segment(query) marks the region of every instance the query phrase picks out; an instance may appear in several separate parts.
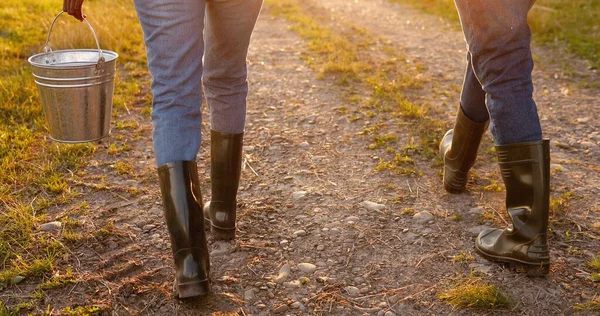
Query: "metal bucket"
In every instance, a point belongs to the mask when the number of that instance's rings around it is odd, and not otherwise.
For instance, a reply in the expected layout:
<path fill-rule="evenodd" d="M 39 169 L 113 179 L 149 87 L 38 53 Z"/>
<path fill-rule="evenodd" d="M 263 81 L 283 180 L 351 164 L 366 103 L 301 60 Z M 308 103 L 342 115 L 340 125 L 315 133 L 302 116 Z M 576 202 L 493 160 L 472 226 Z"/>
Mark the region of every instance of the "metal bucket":
<path fill-rule="evenodd" d="M 50 36 L 54 25 L 58 17 L 65 12 L 60 12 L 54 19 L 49 30 L 43 53 L 31 56 L 28 60 L 31 65 L 34 78 L 38 88 L 51 139 L 61 142 L 74 143 L 94 141 L 110 135 L 110 124 L 117 53 L 101 49 L 96 35 L 88 21 L 84 20 L 91 30 L 97 45 L 97 49 L 77 49 L 52 51 L 49 45 Z"/>

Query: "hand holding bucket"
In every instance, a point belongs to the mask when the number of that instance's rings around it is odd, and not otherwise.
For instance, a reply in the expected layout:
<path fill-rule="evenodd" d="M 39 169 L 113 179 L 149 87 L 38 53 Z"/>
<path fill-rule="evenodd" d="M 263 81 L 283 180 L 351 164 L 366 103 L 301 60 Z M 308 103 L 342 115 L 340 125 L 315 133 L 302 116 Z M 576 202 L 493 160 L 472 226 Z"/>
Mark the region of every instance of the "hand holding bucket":
<path fill-rule="evenodd" d="M 38 87 L 43 108 L 51 139 L 61 142 L 74 143 L 95 141 L 110 135 L 110 124 L 117 53 L 110 51 L 102 50 L 94 30 L 87 20 L 83 19 L 89 27 L 96 42 L 97 49 L 74 49 L 53 51 L 50 47 L 49 41 L 55 21 L 65 12 L 61 11 L 54 19 L 49 30 L 43 53 L 31 56 L 28 60 L 32 67 L 33 76 Z"/>

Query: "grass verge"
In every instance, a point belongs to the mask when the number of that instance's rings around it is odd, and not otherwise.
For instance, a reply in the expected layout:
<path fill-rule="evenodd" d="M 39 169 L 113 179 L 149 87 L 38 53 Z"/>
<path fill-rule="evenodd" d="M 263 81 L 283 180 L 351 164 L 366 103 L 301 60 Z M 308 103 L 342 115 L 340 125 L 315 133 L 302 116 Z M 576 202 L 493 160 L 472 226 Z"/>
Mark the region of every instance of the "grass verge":
<path fill-rule="evenodd" d="M 0 140 L 0 232 L 0 288 L 12 286 L 16 283 L 41 280 L 45 282 L 58 272 L 62 256 L 67 250 L 61 240 L 60 234 L 39 231 L 38 226 L 44 222 L 54 220 L 48 210 L 55 206 L 69 203 L 81 194 L 76 185 L 77 170 L 101 148 L 95 144 L 61 144 L 50 141 L 46 135 L 45 122 L 39 97 L 27 59 L 31 55 L 41 52 L 52 20 L 62 7 L 62 0 L 6 0 L 0 8 L 0 74 L 3 78 L 0 82 Z M 85 1 L 84 9 L 99 38 L 101 47 L 119 53 L 118 67 L 120 71 L 115 79 L 114 117 L 128 108 L 140 94 L 140 80 L 145 80 L 146 64 L 141 32 L 132 3 L 124 0 L 93 1 Z M 57 21 L 52 32 L 51 43 L 53 49 L 82 48 L 96 47 L 89 28 L 64 13 Z M 22 304 L 18 307 L 3 305 L 0 308 L 10 312 L 37 304 Z M 33 299 L 41 295 L 33 293 Z"/>
<path fill-rule="evenodd" d="M 530 12 L 529 21 L 533 34 L 534 40 L 544 43 L 562 42 L 567 43 L 570 50 L 580 56 L 589 60 L 593 67 L 600 67 L 600 28 L 598 24 L 600 17 L 600 1 L 594 0 L 538 0 Z M 395 2 L 408 3 L 426 12 L 438 15 L 448 19 L 459 26 L 459 19 L 453 0 L 389 0 Z"/>

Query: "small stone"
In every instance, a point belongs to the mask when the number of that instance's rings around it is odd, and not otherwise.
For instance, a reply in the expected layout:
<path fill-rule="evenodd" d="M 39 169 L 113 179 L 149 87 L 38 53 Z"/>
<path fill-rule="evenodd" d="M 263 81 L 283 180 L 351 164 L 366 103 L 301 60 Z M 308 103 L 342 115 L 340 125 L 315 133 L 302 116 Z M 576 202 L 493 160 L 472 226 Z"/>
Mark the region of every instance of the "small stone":
<path fill-rule="evenodd" d="M 317 268 L 314 264 L 308 263 L 299 263 L 298 266 L 299 270 L 300 270 L 305 273 L 312 273 L 317 270 L 315 269 Z"/>
<path fill-rule="evenodd" d="M 316 251 L 322 251 L 326 248 L 325 247 L 324 245 L 318 245 L 316 249 L 318 250 Z"/>
<path fill-rule="evenodd" d="M 471 234 L 473 236 L 478 236 L 480 232 L 487 228 L 489 228 L 489 226 L 483 225 L 478 225 L 480 226 L 476 226 L 469 229 L 468 230 Z"/>
<path fill-rule="evenodd" d="M 357 296 L 360 292 L 360 290 L 356 287 L 352 286 L 348 286 L 346 287 L 345 288 L 346 292 L 351 296 Z"/>
<path fill-rule="evenodd" d="M 287 304 L 283 304 L 274 307 L 273 310 L 274 313 L 282 313 L 288 310 L 288 308 L 289 308 Z"/>
<path fill-rule="evenodd" d="M 400 295 L 396 294 L 397 295 L 390 296 L 388 299 L 388 301 L 391 303 L 389 304 L 394 304 L 400 299 Z"/>
<path fill-rule="evenodd" d="M 301 286 L 301 281 L 298 280 L 294 280 L 289 282 L 285 282 L 284 281 L 283 286 L 290 288 L 297 288 Z"/>
<path fill-rule="evenodd" d="M 293 233 L 293 237 L 295 238 L 299 237 L 304 236 L 306 235 L 306 231 L 304 230 L 298 230 Z"/>
<path fill-rule="evenodd" d="M 307 191 L 297 191 L 292 193 L 292 198 L 295 200 L 301 199 L 307 195 Z"/>
<path fill-rule="evenodd" d="M 297 301 L 293 303 L 290 305 L 293 309 L 294 308 L 300 309 L 303 304 L 301 302 Z"/>
<path fill-rule="evenodd" d="M 299 145 L 299 147 L 304 148 L 308 148 L 310 146 L 308 142 L 304 141 L 306 142 L 301 142 Z"/>
<path fill-rule="evenodd" d="M 583 141 L 582 143 L 581 141 L 581 146 L 585 147 L 583 148 L 595 149 L 599 146 L 598 145 L 592 142 L 588 141 Z"/>
<path fill-rule="evenodd" d="M 359 217 L 355 216 L 350 216 L 345 219 L 345 221 L 349 223 L 355 223 L 359 221 L 360 220 Z"/>
<path fill-rule="evenodd" d="M 251 302 L 255 300 L 256 298 L 255 291 L 257 290 L 253 289 L 249 289 L 244 292 L 244 299 L 249 302 Z"/>
<path fill-rule="evenodd" d="M 359 204 L 369 210 L 380 210 L 385 208 L 386 206 L 383 204 L 379 204 L 371 201 L 367 201 L 367 200 L 362 202 Z"/>
<path fill-rule="evenodd" d="M 279 283 L 280 284 L 289 276 L 291 269 L 290 265 L 287 263 L 280 268 L 278 276 L 273 280 L 275 283 Z"/>
<path fill-rule="evenodd" d="M 471 214 L 476 215 L 481 214 L 483 213 L 483 209 L 479 207 L 473 207 L 475 208 L 471 208 L 468 213 Z"/>
<path fill-rule="evenodd" d="M 422 211 L 413 215 L 413 220 L 419 224 L 423 224 L 428 223 L 428 222 L 433 220 L 434 218 L 434 216 L 430 213 L 426 211 Z"/>
<path fill-rule="evenodd" d="M 153 224 L 147 224 L 143 226 L 142 230 L 145 231 L 149 231 L 155 228 L 157 226 Z"/>
<path fill-rule="evenodd" d="M 57 230 L 62 228 L 62 223 L 59 221 L 53 221 L 40 225 L 39 228 L 42 231 L 48 231 Z"/>
<path fill-rule="evenodd" d="M 384 316 L 396 316 L 396 314 L 391 311 L 386 311 L 388 312 L 385 312 Z"/>
<path fill-rule="evenodd" d="M 251 152 L 255 150 L 255 147 L 253 146 L 243 146 L 242 148 L 244 152 Z"/>
<path fill-rule="evenodd" d="M 18 275 L 11 279 L 12 284 L 18 284 L 22 282 L 22 281 L 26 279 L 24 278 L 26 277 Z"/>
<path fill-rule="evenodd" d="M 215 241 L 212 246 L 214 249 L 210 252 L 210 256 L 220 256 L 228 254 L 232 252 L 232 246 L 229 242 L 221 241 Z"/>
<path fill-rule="evenodd" d="M 471 263 L 470 265 L 469 263 L 469 268 L 472 270 L 486 274 L 488 274 L 491 269 L 491 266 L 485 264 L 477 263 Z"/>

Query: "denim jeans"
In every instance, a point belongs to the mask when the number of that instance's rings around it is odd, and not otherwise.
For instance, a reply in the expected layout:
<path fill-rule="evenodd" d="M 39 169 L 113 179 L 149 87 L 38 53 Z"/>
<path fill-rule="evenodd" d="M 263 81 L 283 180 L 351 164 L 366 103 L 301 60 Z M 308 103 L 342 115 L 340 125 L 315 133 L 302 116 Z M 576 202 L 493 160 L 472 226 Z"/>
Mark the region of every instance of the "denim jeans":
<path fill-rule="evenodd" d="M 244 132 L 246 112 L 246 99 L 248 91 L 246 58 L 251 35 L 258 17 L 262 4 L 262 0 L 134 0 L 135 6 L 143 31 L 147 52 L 149 69 L 153 78 L 152 84 L 153 102 L 152 119 L 154 126 L 153 143 L 157 167 L 172 161 L 195 161 L 201 142 L 201 123 L 202 85 L 210 109 L 211 129 L 223 133 L 236 134 Z"/>
<path fill-rule="evenodd" d="M 497 145 L 537 141 L 541 140 L 542 132 L 536 105 L 532 97 L 533 87 L 531 75 L 533 64 L 530 46 L 531 34 L 527 21 L 527 15 L 535 0 L 455 0 L 468 49 L 468 63 L 461 95 L 461 106 L 466 116 L 476 122 L 485 122 L 489 117 L 491 132 Z"/>

